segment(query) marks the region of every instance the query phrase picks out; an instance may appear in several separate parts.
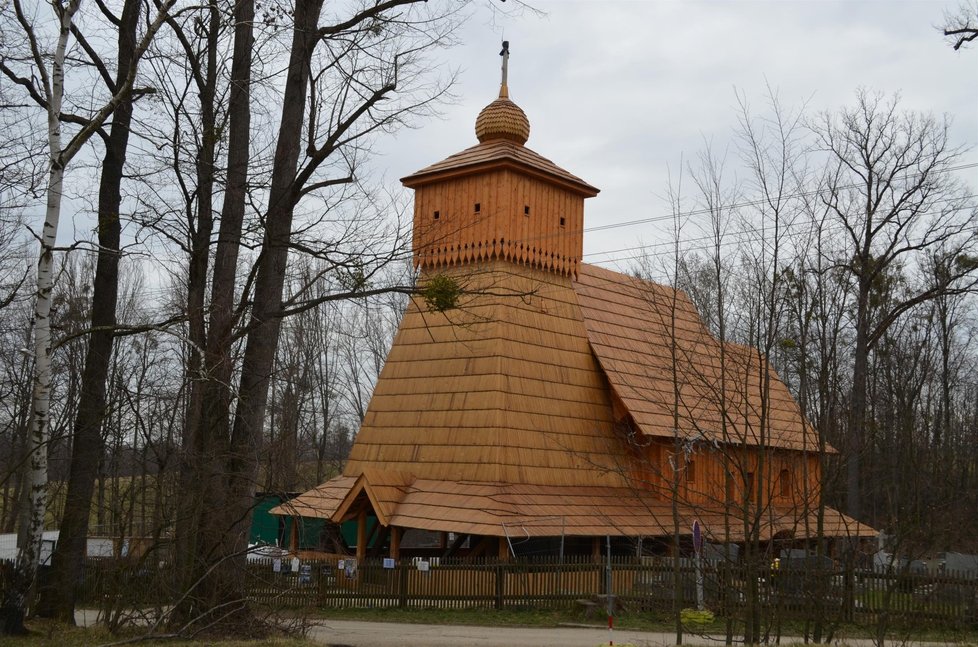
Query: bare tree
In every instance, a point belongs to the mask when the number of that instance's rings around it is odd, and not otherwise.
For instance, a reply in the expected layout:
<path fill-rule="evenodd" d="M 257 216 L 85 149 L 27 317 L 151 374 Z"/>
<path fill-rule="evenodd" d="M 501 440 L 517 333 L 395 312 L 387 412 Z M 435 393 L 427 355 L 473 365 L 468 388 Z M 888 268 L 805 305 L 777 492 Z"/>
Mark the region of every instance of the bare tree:
<path fill-rule="evenodd" d="M 358 228 L 342 229 L 335 238 L 322 230 L 323 217 L 307 220 L 303 204 L 331 212 L 361 186 L 355 176 L 370 137 L 421 112 L 444 88 L 412 88 L 412 78 L 421 72 L 422 51 L 444 43 L 456 21 L 449 11 L 445 15 L 411 0 L 368 3 L 346 16 L 330 11 L 327 25 L 320 25 L 321 1 L 297 5 L 288 32 L 291 44 L 267 193 L 256 197 L 262 206 L 257 239 L 258 255 L 242 289 L 242 303 L 234 307 L 237 250 L 247 242 L 240 232 L 225 229 L 232 202 L 239 201 L 244 212 L 246 194 L 225 194 L 215 265 L 201 375 L 195 379 L 191 410 L 201 414 L 188 417 L 188 500 L 201 502 L 182 519 L 181 536 L 192 539 L 190 550 L 179 551 L 184 589 L 193 591 L 176 610 L 181 621 L 203 617 L 229 626 L 247 610 L 240 596 L 241 560 L 246 544 L 266 417 L 268 391 L 283 318 L 325 302 L 392 290 L 411 291 L 409 286 L 369 286 L 369 281 L 398 251 L 366 259 L 363 246 L 344 248 Z M 283 298 L 291 250 L 319 256 L 335 274 L 348 273 L 361 278 L 321 298 L 306 299 L 300 294 L 288 302 Z M 232 115 L 230 140 L 248 139 L 250 132 L 236 128 Z M 240 339 L 245 347 L 239 361 L 231 352 Z"/>
<path fill-rule="evenodd" d="M 959 283 L 960 278 L 973 276 L 978 264 L 972 254 L 976 235 L 972 223 L 976 212 L 951 174 L 951 168 L 964 151 L 949 144 L 947 120 L 899 110 L 898 100 L 860 91 L 855 105 L 836 114 L 824 113 L 813 126 L 820 147 L 830 156 L 822 197 L 834 223 L 846 232 L 846 257 L 838 259 L 838 266 L 853 277 L 855 294 L 854 347 L 852 365 L 852 384 L 847 435 L 847 513 L 858 519 L 861 514 L 861 457 L 865 448 L 867 372 L 870 352 L 894 322 L 918 305 L 944 294 L 970 289 L 975 280 Z M 874 290 L 896 266 L 925 262 L 927 255 L 939 249 L 947 261 L 948 272 L 942 285 L 921 282 L 884 308 L 874 309 L 872 298 Z"/>
<path fill-rule="evenodd" d="M 112 121 L 105 142 L 105 155 L 102 163 L 98 210 L 98 253 L 92 292 L 91 330 L 82 378 L 78 412 L 73 428 L 71 471 L 68 482 L 58 544 L 53 554 L 51 584 L 43 589 L 38 614 L 73 624 L 76 582 L 80 580 L 96 473 L 102 451 L 101 427 L 106 407 L 105 393 L 115 330 L 121 231 L 120 207 L 122 198 L 121 191 L 134 99 L 131 93 L 120 98 L 111 117 Z M 110 93 L 121 87 L 134 72 L 140 5 L 136 0 L 128 0 L 123 6 L 121 16 L 115 17 L 103 6 L 98 7 L 118 29 L 117 67 L 115 79 L 103 78 Z M 96 67 L 106 68 L 100 56 L 89 48 L 88 53 Z"/>
<path fill-rule="evenodd" d="M 942 27 L 943 34 L 956 51 L 967 46 L 978 37 L 978 2 L 972 0 L 968 2 L 962 2 L 955 11 L 946 10 Z"/>
<path fill-rule="evenodd" d="M 64 112 L 66 61 L 69 41 L 73 34 L 85 49 L 86 44 L 75 23 L 81 0 L 58 1 L 50 5 L 52 22 L 56 25 L 54 42 L 49 51 L 44 43 L 45 35 L 32 16 L 25 12 L 19 0 L 13 0 L 13 13 L 26 41 L 27 51 L 18 58 L 5 56 L 0 62 L 0 71 L 13 83 L 19 86 L 46 113 L 49 168 L 45 219 L 39 235 L 40 249 L 36 278 L 34 337 L 35 368 L 30 457 L 30 504 L 18 557 L 14 586 L 9 588 L 3 604 L 5 633 L 23 632 L 23 618 L 37 571 L 40 542 L 46 513 L 47 451 L 51 386 L 51 339 L 50 322 L 51 300 L 54 283 L 54 255 L 61 209 L 64 175 L 69 164 L 91 137 L 99 132 L 121 102 L 132 95 L 136 74 L 135 63 L 143 54 L 162 23 L 173 0 L 163 3 L 132 52 L 132 66 L 126 76 L 112 82 L 108 98 L 85 114 L 75 115 Z M 62 127 L 67 122 L 78 127 L 66 144 L 62 140 Z"/>

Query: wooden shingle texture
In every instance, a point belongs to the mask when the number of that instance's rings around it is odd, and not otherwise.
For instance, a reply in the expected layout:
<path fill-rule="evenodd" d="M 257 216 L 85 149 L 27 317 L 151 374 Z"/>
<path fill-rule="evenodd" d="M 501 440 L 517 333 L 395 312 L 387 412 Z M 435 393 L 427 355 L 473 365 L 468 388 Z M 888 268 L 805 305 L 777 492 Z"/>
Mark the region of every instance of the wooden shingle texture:
<path fill-rule="evenodd" d="M 818 445 L 814 430 L 808 425 L 790 392 L 767 362 L 754 349 L 731 343 L 722 344 L 707 330 L 691 301 L 680 291 L 583 263 L 575 285 L 590 343 L 613 389 L 645 436 L 673 438 L 675 407 L 680 411 L 678 432 L 684 439 L 729 445 L 745 441 L 749 445 L 785 449 L 815 451 Z M 770 416 L 766 424 L 762 424 L 762 415 Z M 679 385 L 678 400 L 673 385 Z"/>
<path fill-rule="evenodd" d="M 703 366 L 719 371 L 719 344 L 705 329 L 690 302 L 679 292 L 584 264 L 578 280 L 501 261 L 456 270 L 469 295 L 457 309 L 437 314 L 413 302 L 404 316 L 343 475 L 280 507 L 281 512 L 343 520 L 354 516 L 357 497 L 366 496 L 382 523 L 409 528 L 504 537 L 515 528 L 529 536 L 671 535 L 672 505 L 663 493 L 645 489 L 630 479 L 638 458 L 616 427 L 612 398 L 618 396 L 642 434 L 670 439 L 672 397 L 672 339 L 680 350 L 677 357 L 698 369 L 679 371 L 683 432 L 691 439 L 732 444 L 757 444 L 759 384 L 740 347 L 728 347 L 727 399 L 718 398 L 712 385 L 720 373 L 704 373 Z M 772 376 L 772 424 L 766 436 L 770 446 L 792 451 L 814 442 L 796 406 L 776 376 Z M 762 536 L 803 529 L 810 514 L 773 506 L 764 517 Z M 684 529 L 697 518 L 716 535 L 724 528 L 722 507 L 684 503 L 678 509 Z M 825 514 L 828 531 L 856 535 L 876 532 L 831 509 Z M 728 436 L 709 426 L 721 404 L 728 407 Z M 734 520 L 728 538 L 738 540 L 744 529 Z"/>

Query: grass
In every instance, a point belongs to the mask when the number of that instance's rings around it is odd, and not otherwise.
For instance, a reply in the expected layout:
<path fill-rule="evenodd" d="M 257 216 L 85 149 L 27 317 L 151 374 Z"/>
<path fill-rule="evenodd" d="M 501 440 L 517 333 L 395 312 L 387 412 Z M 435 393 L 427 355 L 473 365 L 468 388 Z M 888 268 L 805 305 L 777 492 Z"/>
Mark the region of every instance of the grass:
<path fill-rule="evenodd" d="M 319 618 L 417 624 L 439 624 L 484 626 L 551 627 L 568 624 L 606 626 L 606 616 L 601 612 L 594 612 L 587 618 L 582 611 L 574 609 L 510 609 L 500 610 L 480 608 L 447 610 L 431 609 L 383 609 L 351 608 L 347 609 L 324 609 L 313 611 L 314 617 Z M 653 632 L 670 632 L 675 628 L 670 617 L 650 612 L 626 612 L 615 617 L 614 624 L 616 628 Z M 723 621 L 716 620 L 711 623 L 697 625 L 697 631 L 707 633 L 724 631 Z"/>
<path fill-rule="evenodd" d="M 101 627 L 73 627 L 47 620 L 30 620 L 27 625 L 32 634 L 24 637 L 0 637 L 0 647 L 94 647 L 140 636 L 138 632 L 113 635 Z M 266 638 L 259 640 L 156 640 L 140 641 L 134 645 L 165 645 L 169 647 L 254 647 L 258 645 L 276 647 L 322 647 L 322 645 L 309 640 L 285 638 Z"/>

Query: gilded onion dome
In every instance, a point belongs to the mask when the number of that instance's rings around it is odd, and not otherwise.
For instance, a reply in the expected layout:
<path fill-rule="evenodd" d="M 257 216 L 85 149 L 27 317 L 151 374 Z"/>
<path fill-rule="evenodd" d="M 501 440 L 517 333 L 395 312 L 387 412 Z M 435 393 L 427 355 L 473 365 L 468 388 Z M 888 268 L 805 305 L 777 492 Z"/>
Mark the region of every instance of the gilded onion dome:
<path fill-rule="evenodd" d="M 530 130 L 529 120 L 523 110 L 508 98 L 508 87 L 502 84 L 499 97 L 483 109 L 477 117 L 475 129 L 477 137 L 480 143 L 496 139 L 504 139 L 513 141 L 523 146 L 528 139 Z"/>

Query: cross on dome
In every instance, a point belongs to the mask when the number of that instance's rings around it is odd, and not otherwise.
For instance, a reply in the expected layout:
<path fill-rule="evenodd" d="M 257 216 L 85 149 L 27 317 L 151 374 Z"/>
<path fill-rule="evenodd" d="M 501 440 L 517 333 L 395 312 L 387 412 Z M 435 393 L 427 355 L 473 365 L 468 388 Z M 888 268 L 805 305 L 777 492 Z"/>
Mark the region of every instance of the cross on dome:
<path fill-rule="evenodd" d="M 476 121 L 476 134 L 480 143 L 498 139 L 513 141 L 520 145 L 524 145 L 528 139 L 530 130 L 530 125 L 527 117 L 523 110 L 509 99 L 508 78 L 509 41 L 503 41 L 500 54 L 502 58 L 501 81 L 499 97 L 481 111 Z"/>

